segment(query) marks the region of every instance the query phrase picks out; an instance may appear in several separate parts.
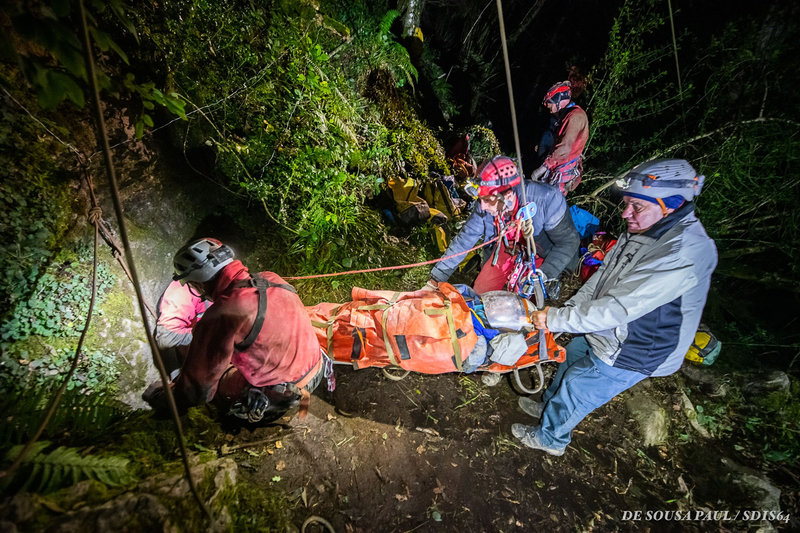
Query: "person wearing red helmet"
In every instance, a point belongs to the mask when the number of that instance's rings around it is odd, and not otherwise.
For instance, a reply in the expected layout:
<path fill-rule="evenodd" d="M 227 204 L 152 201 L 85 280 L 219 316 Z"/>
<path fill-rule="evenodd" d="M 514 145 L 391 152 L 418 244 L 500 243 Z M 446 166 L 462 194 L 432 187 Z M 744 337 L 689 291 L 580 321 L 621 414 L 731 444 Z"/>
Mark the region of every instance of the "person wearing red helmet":
<path fill-rule="evenodd" d="M 572 96 L 570 80 L 554 84 L 547 92 L 542 103 L 550 112 L 553 120 L 551 126 L 554 139 L 554 144 L 551 151 L 547 154 L 543 164 L 532 173 L 531 179 L 557 185 L 564 195 L 576 188 L 581 181 L 582 166 L 581 159 L 583 150 L 589 136 L 589 128 L 587 116 L 583 109 L 571 101 Z"/>
<path fill-rule="evenodd" d="M 453 239 L 440 261 L 432 269 L 427 288 L 432 288 L 435 282 L 447 281 L 464 256 L 450 257 L 474 247 L 480 240 L 487 241 L 496 237 L 511 225 L 522 206 L 522 188 L 525 187 L 525 200 L 535 205 L 535 214 L 522 225 L 522 230 L 513 229 L 494 245 L 485 257 L 483 266 L 473 285 L 474 290 L 479 294 L 504 288 L 513 272 L 516 260 L 515 250 L 520 250 L 529 234 L 534 238 L 537 254 L 543 260 L 538 267 L 547 279 L 557 280 L 564 270 L 570 268 L 576 260 L 580 240 L 564 198 L 557 189 L 541 183 L 522 180 L 516 165 L 512 159 L 503 155 L 495 157 L 482 165 L 478 172 L 479 176 L 478 198 L 463 228 Z"/>
<path fill-rule="evenodd" d="M 301 396 L 306 398 L 323 377 L 329 374 L 331 366 L 324 363 L 319 344 L 302 302 L 292 287 L 276 274 L 267 271 L 254 275 L 235 257 L 231 248 L 215 239 L 204 238 L 192 241 L 177 251 L 174 260 L 175 274 L 173 279 L 191 287 L 200 296 L 213 302 L 194 328 L 186 359 L 177 378 L 172 382 L 174 398 L 179 407 L 183 408 L 212 401 L 231 410 L 231 414 L 252 422 L 259 421 L 275 407 L 282 408 L 297 404 Z M 142 396 L 155 410 L 165 410 L 166 404 L 161 383 L 157 381 Z"/>

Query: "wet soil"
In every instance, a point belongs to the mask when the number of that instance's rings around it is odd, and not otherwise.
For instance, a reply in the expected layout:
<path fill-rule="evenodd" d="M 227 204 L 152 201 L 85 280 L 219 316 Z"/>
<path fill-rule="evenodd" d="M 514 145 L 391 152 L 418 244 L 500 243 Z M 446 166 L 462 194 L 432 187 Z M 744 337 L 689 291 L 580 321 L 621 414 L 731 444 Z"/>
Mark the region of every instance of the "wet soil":
<path fill-rule="evenodd" d="M 734 521 L 722 519 L 626 521 L 626 512 L 685 511 L 698 512 L 754 509 L 753 495 L 729 482 L 720 465 L 721 457 L 736 453 L 731 443 L 704 440 L 692 432 L 678 398 L 684 385 L 681 375 L 645 381 L 589 415 L 573 432 L 573 441 L 562 458 L 525 448 L 509 433 L 512 422 L 535 423 L 517 407 L 518 396 L 508 377 L 492 388 L 482 384 L 479 375 L 448 374 L 435 376 L 412 374 L 402 381 L 390 381 L 377 369 L 354 370 L 346 366 L 337 366 L 336 393 L 316 392 L 307 417 L 287 416 L 272 426 L 240 431 L 233 444 L 273 437 L 280 441 L 236 454 L 242 477 L 258 485 L 284 491 L 289 495 L 293 523 L 298 526 L 311 516 L 325 517 L 337 531 L 509 531 L 570 530 L 745 531 L 773 527 L 788 530 L 798 526 L 796 470 L 783 477 L 781 508 L 792 515 L 791 522 Z M 647 447 L 624 403 L 633 394 L 645 394 L 668 410 L 670 436 L 667 444 Z M 309 526 L 308 531 L 323 530 L 318 526 Z"/>

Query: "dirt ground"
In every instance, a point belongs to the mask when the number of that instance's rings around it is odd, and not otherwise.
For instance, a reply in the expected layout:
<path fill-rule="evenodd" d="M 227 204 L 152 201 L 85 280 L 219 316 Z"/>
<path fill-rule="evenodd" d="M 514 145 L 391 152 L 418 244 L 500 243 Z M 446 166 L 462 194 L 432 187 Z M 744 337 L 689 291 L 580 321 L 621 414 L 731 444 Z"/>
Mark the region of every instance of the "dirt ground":
<path fill-rule="evenodd" d="M 337 531 L 535 531 L 542 530 L 769 531 L 771 527 L 789 530 L 797 527 L 798 487 L 796 473 L 786 472 L 780 506 L 792 516 L 790 523 L 712 519 L 706 511 L 739 511 L 754 508 L 753 496 L 720 474 L 719 462 L 732 443 L 709 441 L 693 434 L 678 400 L 683 382 L 679 376 L 645 381 L 588 416 L 574 431 L 572 443 L 563 457 L 554 457 L 521 446 L 509 433 L 512 422 L 533 423 L 532 419 L 519 410 L 510 375 L 493 388 L 482 385 L 479 374 L 409 375 L 404 381 L 390 381 L 377 369 L 358 370 L 338 365 L 336 393 L 315 392 L 307 418 L 286 417 L 271 426 L 238 432 L 233 445 L 272 437 L 276 442 L 239 451 L 235 456 L 242 476 L 256 484 L 287 491 L 292 507 L 292 522 L 299 526 L 312 515 L 327 519 Z M 671 436 L 666 445 L 647 447 L 624 402 L 633 394 L 645 394 L 666 408 Z M 628 521 L 624 512 L 670 511 L 703 513 L 703 520 Z M 323 530 L 321 526 L 309 526 L 308 531 Z"/>

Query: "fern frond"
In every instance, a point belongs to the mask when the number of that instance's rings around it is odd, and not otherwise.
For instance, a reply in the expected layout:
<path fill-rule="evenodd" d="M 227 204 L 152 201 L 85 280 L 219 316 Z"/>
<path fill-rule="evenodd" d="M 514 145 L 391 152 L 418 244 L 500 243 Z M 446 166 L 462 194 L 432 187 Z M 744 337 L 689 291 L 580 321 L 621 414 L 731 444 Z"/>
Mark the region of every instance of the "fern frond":
<path fill-rule="evenodd" d="M 78 482 L 84 479 L 93 479 L 110 486 L 124 485 L 134 479 L 128 469 L 129 460 L 118 456 L 101 456 L 89 455 L 82 457 L 78 448 L 61 446 L 48 453 L 43 452 L 51 444 L 47 441 L 40 441 L 35 444 L 11 483 L 16 484 L 24 479 L 20 489 L 38 492 L 49 492 Z M 6 455 L 6 461 L 14 461 L 24 446 L 19 445 L 12 448 Z"/>
<path fill-rule="evenodd" d="M 100 395 L 87 396 L 73 391 L 67 391 L 46 429 L 46 435 L 51 436 L 66 430 L 90 438 L 103 432 L 112 424 L 126 416 L 127 410 L 122 404 L 106 396 Z M 51 393 L 49 390 L 30 390 L 3 404 L 0 410 L 5 413 L 5 420 L 0 429 L 0 446 L 6 446 L 23 441 L 30 437 L 36 429 L 44 416 Z"/>
<path fill-rule="evenodd" d="M 400 15 L 399 11 L 395 10 L 389 10 L 383 17 L 380 22 L 379 29 L 381 34 L 385 34 L 390 33 L 391 27 L 394 22 Z"/>
<path fill-rule="evenodd" d="M 359 140 L 358 137 L 351 127 L 338 115 L 333 115 L 329 118 L 331 123 L 336 129 L 342 137 L 344 137 L 354 144 L 358 144 Z"/>

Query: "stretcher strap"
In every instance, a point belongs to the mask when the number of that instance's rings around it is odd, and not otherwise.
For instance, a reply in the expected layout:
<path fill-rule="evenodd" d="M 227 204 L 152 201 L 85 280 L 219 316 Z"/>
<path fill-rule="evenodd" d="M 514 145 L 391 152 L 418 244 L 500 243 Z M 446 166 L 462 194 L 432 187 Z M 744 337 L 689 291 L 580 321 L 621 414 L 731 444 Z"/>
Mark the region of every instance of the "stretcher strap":
<path fill-rule="evenodd" d="M 314 321 L 313 319 L 311 322 L 313 327 L 320 328 L 324 328 L 326 332 L 327 346 L 327 353 L 331 354 L 335 352 L 333 352 L 333 328 L 335 319 L 331 319 L 330 321 L 326 322 Z M 336 315 L 333 312 L 332 315 Z"/>
<path fill-rule="evenodd" d="M 445 315 L 447 321 L 450 338 L 454 353 L 454 363 L 458 371 L 462 371 L 463 366 L 462 361 L 460 344 L 459 344 L 452 312 L 451 302 L 447 297 L 443 295 L 444 301 L 444 305 L 443 309 L 427 309 L 423 312 L 430 316 L 441 315 Z"/>
<path fill-rule="evenodd" d="M 400 366 L 391 344 L 387 331 L 388 310 L 397 302 L 397 300 L 401 295 L 402 293 L 394 292 L 391 297 L 388 304 L 376 304 L 364 306 L 360 306 L 358 310 L 383 310 L 382 317 L 382 333 L 388 357 L 393 365 Z"/>

